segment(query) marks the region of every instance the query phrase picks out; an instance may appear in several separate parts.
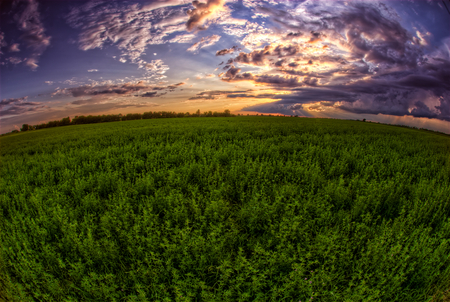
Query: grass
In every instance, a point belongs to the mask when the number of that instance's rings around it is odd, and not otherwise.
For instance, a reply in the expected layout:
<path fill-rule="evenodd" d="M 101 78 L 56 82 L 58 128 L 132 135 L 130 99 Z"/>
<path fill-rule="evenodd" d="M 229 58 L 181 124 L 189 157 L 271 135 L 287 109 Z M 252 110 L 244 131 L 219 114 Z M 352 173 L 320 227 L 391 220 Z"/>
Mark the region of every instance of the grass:
<path fill-rule="evenodd" d="M 3 288 L 9 301 L 403 301 L 443 301 L 450 284 L 450 137 L 425 131 L 354 121 L 273 117 L 215 118 L 143 120 L 61 127 L 14 134 L 0 138 L 0 253 Z"/>

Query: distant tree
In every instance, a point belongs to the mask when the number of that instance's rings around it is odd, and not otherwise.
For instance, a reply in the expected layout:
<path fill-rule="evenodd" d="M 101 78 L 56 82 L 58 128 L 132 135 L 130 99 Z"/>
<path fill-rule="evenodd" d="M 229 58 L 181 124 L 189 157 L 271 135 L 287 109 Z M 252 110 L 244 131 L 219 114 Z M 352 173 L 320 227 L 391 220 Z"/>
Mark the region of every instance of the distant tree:
<path fill-rule="evenodd" d="M 231 116 L 230 110 L 228 109 L 227 108 L 224 112 L 225 116 L 227 117 Z"/>
<path fill-rule="evenodd" d="M 60 126 L 64 126 L 72 124 L 71 123 L 70 117 L 66 117 L 68 118 L 63 118 L 60 122 Z"/>
<path fill-rule="evenodd" d="M 23 124 L 21 129 L 19 130 L 23 132 L 26 131 L 30 130 L 29 127 L 29 125 L 27 124 Z"/>
<path fill-rule="evenodd" d="M 366 122 L 366 119 L 365 118 L 361 121 Z"/>
<path fill-rule="evenodd" d="M 195 115 L 198 117 L 202 116 L 201 115 L 200 109 L 198 109 Z"/>

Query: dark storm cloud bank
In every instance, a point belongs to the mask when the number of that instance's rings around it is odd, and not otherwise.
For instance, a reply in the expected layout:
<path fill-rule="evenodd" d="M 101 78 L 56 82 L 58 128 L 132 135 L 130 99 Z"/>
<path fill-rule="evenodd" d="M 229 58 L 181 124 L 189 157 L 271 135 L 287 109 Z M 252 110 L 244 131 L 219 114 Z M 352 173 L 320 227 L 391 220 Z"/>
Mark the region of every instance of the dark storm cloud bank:
<path fill-rule="evenodd" d="M 336 2 L 331 5 L 322 3 L 310 5 L 305 13 L 293 15 L 286 11 L 265 7 L 258 7 L 259 12 L 269 15 L 272 21 L 284 30 L 291 32 L 283 39 L 288 42 L 297 37 L 310 37 L 305 43 L 316 44 L 325 39 L 334 48 L 325 55 L 311 56 L 304 52 L 301 44 L 283 45 L 271 45 L 246 53 L 242 52 L 228 61 L 221 79 L 226 82 L 248 81 L 257 84 L 261 84 L 277 89 L 291 91 L 290 94 L 266 96 L 278 100 L 270 104 L 256 105 L 245 110 L 275 113 L 274 109 L 278 108 L 282 114 L 296 114 L 296 108 L 311 108 L 315 110 L 323 110 L 331 106 L 348 112 L 402 116 L 424 117 L 450 121 L 450 61 L 432 53 L 425 47 L 427 43 L 408 32 L 393 16 L 392 11 L 383 4 L 359 3 L 350 2 L 346 5 Z M 269 73 L 241 72 L 241 65 L 254 66 L 269 66 L 273 68 Z M 324 63 L 331 64 L 331 69 L 317 69 Z M 242 93 L 239 97 L 254 98 L 258 96 Z M 330 49 L 330 45 L 323 45 L 323 49 Z M 298 58 L 307 63 L 299 63 Z M 339 45 L 339 49 L 332 45 Z"/>
<path fill-rule="evenodd" d="M 284 77 L 269 75 L 255 75 L 248 73 L 240 74 L 238 68 L 231 68 L 228 74 L 228 81 L 239 81 L 245 79 L 258 83 L 263 83 L 276 89 L 285 90 L 290 90 L 291 94 L 266 94 L 257 96 L 250 94 L 229 95 L 230 98 L 240 97 L 245 98 L 271 98 L 279 100 L 271 104 L 278 106 L 264 105 L 260 112 L 268 112 L 293 115 L 298 114 L 291 105 L 308 104 L 320 102 L 320 108 L 332 106 L 348 112 L 363 114 L 382 114 L 398 116 L 406 116 L 433 118 L 450 121 L 450 74 L 450 62 L 440 59 L 430 63 L 424 63 L 418 68 L 404 72 L 387 73 L 381 76 L 371 78 L 338 85 L 329 85 L 323 86 L 317 85 L 317 79 L 305 77 L 301 81 L 294 77 Z M 259 104 L 245 109 L 249 111 L 257 111 Z M 282 108 L 282 111 L 273 111 L 274 108 Z"/>
<path fill-rule="evenodd" d="M 450 93 L 448 88 L 441 96 L 437 97 L 433 90 L 445 90 L 442 84 L 440 86 L 428 87 L 424 89 L 408 87 L 410 77 L 393 83 L 382 81 L 360 81 L 353 84 L 328 87 L 327 88 L 321 87 L 314 88 L 310 87 L 291 89 L 291 94 L 267 94 L 256 96 L 260 97 L 277 99 L 277 101 L 269 104 L 280 106 L 275 108 L 283 108 L 281 112 L 275 111 L 269 111 L 273 113 L 292 114 L 293 115 L 298 114 L 291 106 L 295 105 L 314 104 L 320 103 L 321 107 L 334 107 L 349 112 L 363 114 L 384 114 L 388 115 L 422 117 L 433 118 L 450 121 Z M 255 95 L 245 94 L 240 94 L 239 97 L 248 98 L 255 98 Z M 248 111 L 258 111 L 258 105 L 244 109 Z M 262 108 L 267 108 L 266 103 Z M 270 107 L 271 110 L 276 107 Z M 290 113 L 286 110 L 291 110 Z"/>

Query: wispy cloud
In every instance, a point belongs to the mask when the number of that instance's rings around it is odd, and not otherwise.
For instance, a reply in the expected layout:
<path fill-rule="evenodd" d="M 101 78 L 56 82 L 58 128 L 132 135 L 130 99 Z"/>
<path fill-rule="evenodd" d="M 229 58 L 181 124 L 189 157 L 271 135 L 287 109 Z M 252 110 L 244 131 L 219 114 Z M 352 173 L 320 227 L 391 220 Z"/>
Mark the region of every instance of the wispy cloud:
<path fill-rule="evenodd" d="M 25 44 L 26 46 L 32 50 L 31 57 L 25 59 L 24 61 L 27 66 L 34 70 L 38 67 L 38 62 L 39 58 L 45 50 L 50 44 L 51 37 L 45 34 L 45 29 L 42 23 L 40 14 L 38 10 L 39 6 L 36 0 L 25 0 L 14 2 L 18 7 L 19 12 L 14 17 L 19 29 L 23 34 L 19 37 Z M 10 50 L 11 51 L 19 51 L 18 44 L 12 44 Z"/>
<path fill-rule="evenodd" d="M 0 101 L 0 116 L 4 117 L 5 116 L 23 114 L 27 112 L 33 112 L 45 107 L 39 102 L 32 102 L 27 100 L 28 96 L 20 98 L 14 98 L 4 99 Z"/>

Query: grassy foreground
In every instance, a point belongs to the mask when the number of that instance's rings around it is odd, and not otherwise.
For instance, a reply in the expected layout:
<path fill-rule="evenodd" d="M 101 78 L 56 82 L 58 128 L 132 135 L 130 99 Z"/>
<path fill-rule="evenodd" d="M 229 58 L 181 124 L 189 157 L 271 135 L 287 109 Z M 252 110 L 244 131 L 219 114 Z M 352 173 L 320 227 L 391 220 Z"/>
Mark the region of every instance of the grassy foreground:
<path fill-rule="evenodd" d="M 0 286 L 10 301 L 377 301 L 438 301 L 450 286 L 450 137 L 442 135 L 404 128 L 353 121 L 272 117 L 216 118 L 143 120 L 55 128 L 15 134 L 0 138 Z"/>

